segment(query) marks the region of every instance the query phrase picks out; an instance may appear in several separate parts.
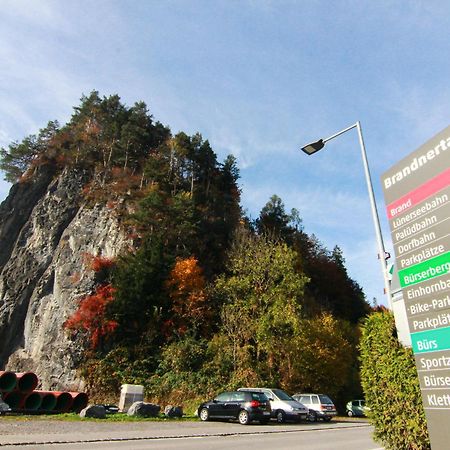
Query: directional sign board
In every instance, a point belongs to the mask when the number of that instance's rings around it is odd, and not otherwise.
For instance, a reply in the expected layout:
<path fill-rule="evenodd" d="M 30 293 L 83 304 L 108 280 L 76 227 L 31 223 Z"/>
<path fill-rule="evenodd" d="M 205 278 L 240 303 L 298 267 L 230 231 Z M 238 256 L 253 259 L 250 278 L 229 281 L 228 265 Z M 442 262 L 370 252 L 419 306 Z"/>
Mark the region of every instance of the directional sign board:
<path fill-rule="evenodd" d="M 433 450 L 448 449 L 450 440 L 450 236 L 450 126 L 444 130 L 382 175 L 382 181 L 387 211 L 396 258 L 399 281 L 402 288 L 421 389 L 431 443 Z"/>

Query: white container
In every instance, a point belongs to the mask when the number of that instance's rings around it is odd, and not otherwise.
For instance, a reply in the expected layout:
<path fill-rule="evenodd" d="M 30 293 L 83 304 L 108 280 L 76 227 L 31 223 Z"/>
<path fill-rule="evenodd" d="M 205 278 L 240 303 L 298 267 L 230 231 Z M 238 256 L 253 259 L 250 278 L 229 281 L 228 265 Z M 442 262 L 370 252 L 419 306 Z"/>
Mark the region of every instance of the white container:
<path fill-rule="evenodd" d="M 129 407 L 135 402 L 139 401 L 143 401 L 143 397 L 144 387 L 141 385 L 123 384 L 121 387 L 121 391 L 119 403 L 119 411 L 124 412 L 128 411 Z"/>

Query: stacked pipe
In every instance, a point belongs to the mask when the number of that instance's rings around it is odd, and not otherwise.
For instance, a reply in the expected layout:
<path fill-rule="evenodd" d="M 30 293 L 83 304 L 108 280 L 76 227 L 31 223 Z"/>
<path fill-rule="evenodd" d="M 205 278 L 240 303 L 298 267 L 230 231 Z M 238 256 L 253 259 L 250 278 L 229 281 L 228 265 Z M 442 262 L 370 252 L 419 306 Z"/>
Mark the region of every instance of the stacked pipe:
<path fill-rule="evenodd" d="M 4 402 L 8 404 L 13 411 L 34 412 L 79 412 L 87 406 L 88 402 L 88 395 L 81 392 L 72 392 L 50 391 L 36 390 L 38 383 L 38 376 L 32 372 L 17 373 L 9 371 L 0 371 L 0 393 Z"/>

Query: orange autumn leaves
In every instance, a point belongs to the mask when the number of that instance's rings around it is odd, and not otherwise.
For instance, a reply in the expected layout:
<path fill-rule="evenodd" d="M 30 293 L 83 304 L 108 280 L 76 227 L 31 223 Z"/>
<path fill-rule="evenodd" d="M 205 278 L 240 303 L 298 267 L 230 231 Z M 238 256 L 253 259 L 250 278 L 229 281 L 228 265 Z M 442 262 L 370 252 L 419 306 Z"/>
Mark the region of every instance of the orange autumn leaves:
<path fill-rule="evenodd" d="M 211 311 L 206 301 L 205 287 L 206 283 L 202 270 L 198 264 L 198 260 L 192 256 L 186 259 L 182 259 L 178 258 L 166 282 L 166 287 L 171 303 L 171 318 L 165 324 L 166 327 L 174 327 L 178 334 L 183 335 L 191 327 L 196 328 L 205 323 L 211 315 Z"/>

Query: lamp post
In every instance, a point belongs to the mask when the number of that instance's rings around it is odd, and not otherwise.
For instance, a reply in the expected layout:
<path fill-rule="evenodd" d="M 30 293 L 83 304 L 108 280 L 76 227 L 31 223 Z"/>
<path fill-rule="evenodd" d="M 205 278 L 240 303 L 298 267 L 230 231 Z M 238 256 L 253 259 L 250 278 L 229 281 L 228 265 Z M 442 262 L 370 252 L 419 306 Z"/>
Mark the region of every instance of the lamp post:
<path fill-rule="evenodd" d="M 355 128 L 357 128 L 363 163 L 366 182 L 370 201 L 372 216 L 376 234 L 378 250 L 383 276 L 386 294 L 388 298 L 388 302 L 390 309 L 392 309 L 391 294 L 386 259 L 386 253 L 383 240 L 377 208 L 367 158 L 362 132 L 360 123 L 358 120 L 356 123 L 334 134 L 327 138 L 308 144 L 301 148 L 306 154 L 311 155 L 322 149 L 327 142 Z"/>

